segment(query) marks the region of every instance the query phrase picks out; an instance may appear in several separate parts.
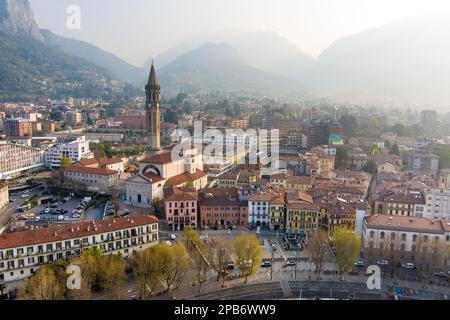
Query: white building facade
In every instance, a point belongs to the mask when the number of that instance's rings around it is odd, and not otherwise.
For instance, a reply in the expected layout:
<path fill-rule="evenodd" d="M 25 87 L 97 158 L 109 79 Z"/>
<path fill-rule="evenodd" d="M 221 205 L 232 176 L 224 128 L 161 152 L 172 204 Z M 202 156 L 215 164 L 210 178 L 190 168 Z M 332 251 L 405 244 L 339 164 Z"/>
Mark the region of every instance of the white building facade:
<path fill-rule="evenodd" d="M 73 163 L 78 161 L 84 158 L 93 158 L 94 154 L 90 151 L 89 146 L 89 141 L 86 140 L 85 136 L 79 136 L 81 137 L 70 138 L 65 141 L 60 142 L 48 149 L 45 154 L 45 166 L 52 168 L 59 168 L 62 157 L 68 157 Z"/>
<path fill-rule="evenodd" d="M 25 146 L 7 143 L 0 143 L 0 171 L 1 179 L 9 179 L 17 176 L 21 174 L 26 171 L 34 170 L 44 166 L 44 151 L 42 150 Z"/>

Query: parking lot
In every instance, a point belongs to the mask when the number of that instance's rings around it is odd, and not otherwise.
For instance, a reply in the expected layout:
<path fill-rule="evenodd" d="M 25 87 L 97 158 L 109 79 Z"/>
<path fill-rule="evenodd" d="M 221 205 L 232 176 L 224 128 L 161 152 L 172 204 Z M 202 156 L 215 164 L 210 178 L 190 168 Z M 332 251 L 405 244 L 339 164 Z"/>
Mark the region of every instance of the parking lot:
<path fill-rule="evenodd" d="M 78 198 L 66 197 L 60 200 L 53 198 L 49 199 L 46 203 L 38 206 L 29 211 L 22 213 L 17 213 L 15 217 L 19 220 L 25 221 L 25 226 L 31 228 L 38 226 L 41 226 L 49 224 L 57 224 L 79 222 L 83 217 L 85 208 L 88 202 L 89 201 Z"/>

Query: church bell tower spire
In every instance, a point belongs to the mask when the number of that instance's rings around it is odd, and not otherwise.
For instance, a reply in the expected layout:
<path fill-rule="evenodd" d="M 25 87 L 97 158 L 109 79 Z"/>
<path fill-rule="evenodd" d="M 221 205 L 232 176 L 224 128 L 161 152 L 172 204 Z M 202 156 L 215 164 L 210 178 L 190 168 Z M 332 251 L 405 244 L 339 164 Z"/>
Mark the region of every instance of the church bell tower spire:
<path fill-rule="evenodd" d="M 147 144 L 149 149 L 154 152 L 160 150 L 160 86 L 158 82 L 154 65 L 152 60 L 152 63 L 147 85 L 145 86 L 146 96 L 146 122 Z"/>

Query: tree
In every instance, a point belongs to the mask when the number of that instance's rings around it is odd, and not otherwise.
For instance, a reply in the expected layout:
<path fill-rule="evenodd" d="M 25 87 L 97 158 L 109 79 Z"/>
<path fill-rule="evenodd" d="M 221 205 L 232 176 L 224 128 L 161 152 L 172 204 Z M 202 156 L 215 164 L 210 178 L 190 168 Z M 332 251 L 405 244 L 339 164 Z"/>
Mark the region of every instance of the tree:
<path fill-rule="evenodd" d="M 143 251 L 135 251 L 132 255 L 129 260 L 140 296 L 141 299 L 149 299 L 161 284 L 160 280 L 161 274 L 161 262 L 159 258 L 158 251 L 155 247 L 151 247 Z"/>
<path fill-rule="evenodd" d="M 196 230 L 189 226 L 183 230 L 182 237 L 185 243 L 186 243 L 186 247 L 191 258 L 191 262 L 195 273 L 196 280 L 199 285 L 199 292 L 201 291 L 201 287 L 203 283 L 207 281 L 207 272 L 211 269 L 210 264 L 207 259 L 207 248 L 204 242 L 200 238 L 199 234 Z"/>
<path fill-rule="evenodd" d="M 346 272 L 350 271 L 360 253 L 361 247 L 361 240 L 359 236 L 354 231 L 349 229 L 345 227 L 341 227 L 334 230 L 332 243 L 335 249 L 335 254 L 336 262 L 340 272 L 341 276 Z"/>
<path fill-rule="evenodd" d="M 364 165 L 363 170 L 368 173 L 373 174 L 375 174 L 377 171 L 377 167 L 376 163 L 372 160 L 368 160 L 366 164 Z"/>
<path fill-rule="evenodd" d="M 393 154 L 400 156 L 400 152 L 399 148 L 397 144 L 395 144 L 391 146 L 390 151 L 390 152 L 388 153 Z"/>
<path fill-rule="evenodd" d="M 380 147 L 376 144 L 372 144 L 370 150 L 371 155 L 374 156 L 381 155 L 382 151 Z"/>
<path fill-rule="evenodd" d="M 406 130 L 405 126 L 403 124 L 397 123 L 392 126 L 391 131 L 399 136 L 405 136 Z"/>
<path fill-rule="evenodd" d="M 60 169 L 63 170 L 65 169 L 72 164 L 72 162 L 70 158 L 66 157 L 62 157 L 60 161 Z"/>
<path fill-rule="evenodd" d="M 341 146 L 336 149 L 335 166 L 338 169 L 345 169 L 349 168 L 350 164 L 350 157 L 345 147 L 344 147 Z"/>
<path fill-rule="evenodd" d="M 330 249 L 330 245 L 328 236 L 326 231 L 322 229 L 317 229 L 312 235 L 309 239 L 307 245 L 307 250 L 308 256 L 311 261 L 316 267 L 316 273 L 318 273 L 319 279 L 323 267 L 323 263 L 324 263 Z"/>
<path fill-rule="evenodd" d="M 241 275 L 245 277 L 244 283 L 247 283 L 248 277 L 258 270 L 263 257 L 263 250 L 261 247 L 260 242 L 256 235 L 252 234 L 241 234 L 235 238 L 234 243 L 234 249 L 236 256 L 236 263 L 241 273 Z"/>
<path fill-rule="evenodd" d="M 355 136 L 358 129 L 358 124 L 356 120 L 352 115 L 346 114 L 342 116 L 339 119 L 340 124 L 343 126 L 343 130 L 344 134 L 348 137 L 351 136 Z"/>
<path fill-rule="evenodd" d="M 385 147 L 385 148 L 390 149 L 392 145 L 390 141 L 387 139 L 386 139 L 384 143 Z"/>
<path fill-rule="evenodd" d="M 370 137 L 378 137 L 381 135 L 382 131 L 379 121 L 376 117 L 372 117 L 367 127 L 364 131 L 365 134 Z"/>
<path fill-rule="evenodd" d="M 107 255 L 105 256 L 101 256 L 99 260 L 99 265 L 100 273 L 99 275 L 101 288 L 106 292 L 107 296 L 111 299 L 120 299 L 120 289 L 124 286 L 126 278 L 125 277 L 125 263 L 121 255 Z"/>
<path fill-rule="evenodd" d="M 114 216 L 117 217 L 119 216 L 120 205 L 119 192 L 117 188 L 115 187 L 114 186 L 112 193 L 112 198 L 111 202 L 113 207 L 114 212 Z"/>
<path fill-rule="evenodd" d="M 101 287 L 100 278 L 101 274 L 100 265 L 100 260 L 103 255 L 102 251 L 98 248 L 90 248 L 87 250 L 83 250 L 80 256 L 76 257 L 71 260 L 71 264 L 79 265 L 81 269 L 83 279 L 85 279 L 87 285 L 91 288 L 99 289 Z"/>
<path fill-rule="evenodd" d="M 209 260 L 218 275 L 218 280 L 222 277 L 222 287 L 225 287 L 225 281 L 228 274 L 227 270 L 227 266 L 230 262 L 233 254 L 233 248 L 229 240 L 225 238 L 220 237 L 210 238 L 210 244 L 208 248 L 208 254 Z"/>
<path fill-rule="evenodd" d="M 178 122 L 178 112 L 174 110 L 169 110 L 171 109 L 167 110 L 166 111 L 164 114 L 164 120 L 165 122 L 177 124 Z"/>
<path fill-rule="evenodd" d="M 157 197 L 156 197 L 152 199 L 151 205 L 154 213 L 156 214 L 160 212 L 161 208 L 161 200 Z"/>
<path fill-rule="evenodd" d="M 34 275 L 26 281 L 24 286 L 19 294 L 20 297 L 27 300 L 59 300 L 64 299 L 65 293 L 65 269 L 63 269 L 64 279 L 59 279 L 57 278 L 62 275 L 54 267 L 50 266 L 45 266 L 38 269 Z"/>
<path fill-rule="evenodd" d="M 190 115 L 192 112 L 192 106 L 190 102 L 189 101 L 185 101 L 183 104 L 183 108 L 182 109 L 183 113 L 184 113 L 188 115 Z"/>
<path fill-rule="evenodd" d="M 177 289 L 183 284 L 186 275 L 189 268 L 189 256 L 187 251 L 184 245 L 180 243 L 169 245 L 163 243 L 155 245 L 155 249 L 158 253 L 159 260 L 161 264 L 160 276 L 166 287 L 166 289 L 172 297 L 176 289 Z"/>

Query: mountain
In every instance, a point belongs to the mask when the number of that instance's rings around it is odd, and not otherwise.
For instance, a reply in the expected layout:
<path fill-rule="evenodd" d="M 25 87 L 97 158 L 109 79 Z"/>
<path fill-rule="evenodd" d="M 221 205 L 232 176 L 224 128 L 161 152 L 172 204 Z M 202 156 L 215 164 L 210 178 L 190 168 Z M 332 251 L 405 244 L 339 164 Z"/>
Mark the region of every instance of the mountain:
<path fill-rule="evenodd" d="M 162 67 L 172 62 L 182 55 L 197 48 L 207 42 L 226 42 L 237 51 L 240 56 L 247 61 L 247 63 L 257 69 L 283 77 L 297 80 L 302 79 L 302 75 L 310 70 L 314 63 L 314 60 L 305 54 L 294 45 L 284 38 L 272 31 L 256 31 L 252 32 L 236 31 L 226 31 L 223 32 L 198 36 L 187 40 L 157 56 L 155 60 L 158 66 Z M 151 63 L 151 59 L 148 59 L 144 65 L 144 69 L 149 70 Z"/>
<path fill-rule="evenodd" d="M 145 82 L 148 71 L 131 65 L 118 57 L 95 46 L 85 42 L 56 35 L 48 30 L 40 30 L 47 44 L 55 48 L 60 49 L 66 53 L 86 60 L 98 66 L 105 68 L 114 74 L 122 81 L 134 84 L 141 85 Z"/>
<path fill-rule="evenodd" d="M 28 0 L 0 0 L 0 100 L 17 101 L 32 100 L 47 97 L 55 98 L 68 96 L 79 97 L 102 97 L 111 96 L 117 89 L 121 90 L 120 84 L 110 82 L 117 79 L 111 72 L 97 65 L 75 56 L 67 54 L 58 48 L 47 45 L 43 36 L 36 23 Z"/>
<path fill-rule="evenodd" d="M 111 94 L 109 81 L 115 78 L 106 70 L 79 58 L 68 55 L 61 51 L 49 47 L 42 42 L 26 35 L 11 36 L 0 32 L 0 100 L 19 101 L 45 97 L 57 98 L 67 95 L 77 97 L 99 97 Z"/>
<path fill-rule="evenodd" d="M 286 89 L 290 87 L 289 80 L 259 70 L 249 65 L 244 58 L 242 58 L 236 50 L 226 43 L 213 43 L 209 42 L 179 57 L 174 61 L 160 69 L 159 74 L 160 81 L 163 87 L 174 92 L 181 91 L 213 91 L 217 90 L 224 91 L 256 91 Z"/>
<path fill-rule="evenodd" d="M 2 32 L 11 35 L 26 35 L 42 42 L 43 38 L 35 21 L 34 16 L 29 3 L 28 0 L 0 0 L 0 32 Z"/>
<path fill-rule="evenodd" d="M 450 25 L 448 17 L 414 17 L 339 39 L 321 54 L 316 62 L 313 72 L 308 75 L 310 87 L 316 94 L 329 97 L 333 99 L 358 103 L 375 103 L 394 106 L 426 107 L 427 106 L 448 108 L 450 99 L 450 91 L 448 87 L 450 79 Z"/>

